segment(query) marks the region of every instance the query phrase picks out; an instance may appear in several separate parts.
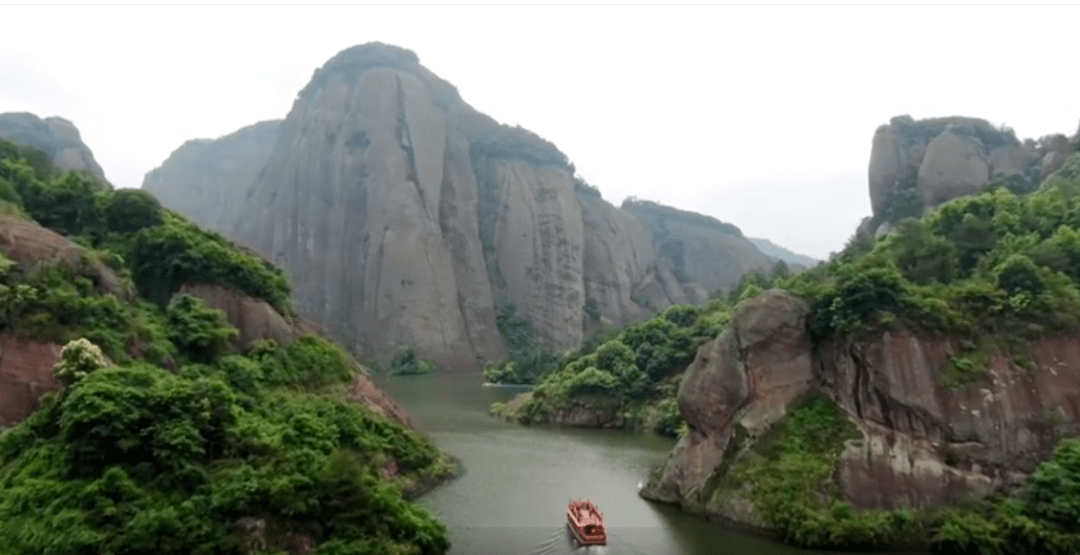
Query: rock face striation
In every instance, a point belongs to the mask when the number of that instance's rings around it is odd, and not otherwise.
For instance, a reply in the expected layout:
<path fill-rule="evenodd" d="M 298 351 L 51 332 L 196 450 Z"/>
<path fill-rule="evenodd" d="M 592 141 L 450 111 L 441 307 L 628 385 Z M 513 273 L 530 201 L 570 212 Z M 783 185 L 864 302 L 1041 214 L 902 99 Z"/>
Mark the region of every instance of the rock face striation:
<path fill-rule="evenodd" d="M 414 52 L 373 42 L 342 51 L 317 71 L 279 127 L 275 144 L 261 155 L 244 158 L 254 166 L 228 174 L 219 161 L 164 164 L 145 184 L 168 206 L 201 221 L 198 212 L 206 209 L 205 224 L 251 247 L 289 271 L 302 313 L 325 325 L 338 340 L 356 352 L 385 362 L 406 345 L 446 370 L 471 369 L 508 355 L 496 314 L 513 312 L 529 321 L 535 341 L 556 350 L 577 346 L 588 324 L 625 324 L 674 303 L 701 302 L 712 292 L 733 285 L 745 271 L 768 268 L 772 262 L 734 227 L 707 217 L 635 200 L 616 208 L 576 176 L 566 156 L 552 144 L 523 129 L 504 126 L 466 104 L 453 86 L 421 66 Z M 225 198 L 247 187 L 233 221 L 206 208 L 220 197 L 188 190 L 193 182 L 214 184 Z M 243 152 L 252 152 L 268 144 L 239 132 L 230 136 Z M 191 176 L 198 165 L 213 176 Z M 213 153 L 217 147 L 206 145 L 199 152 Z"/>
<path fill-rule="evenodd" d="M 810 309 L 803 300 L 779 290 L 770 290 L 741 305 L 724 333 L 701 348 L 680 386 L 677 402 L 691 432 L 679 441 L 661 472 L 641 493 L 651 499 L 681 504 L 689 509 L 754 526 L 760 525 L 738 500 L 714 501 L 711 493 L 723 468 L 751 441 L 785 415 L 794 400 L 815 393 L 825 394 L 844 409 L 863 434 L 862 440 L 849 442 L 840 459 L 836 479 L 844 498 L 861 508 L 931 507 L 985 496 L 994 491 L 1013 491 L 1039 462 L 1049 457 L 1057 440 L 1078 430 L 1080 398 L 1080 337 L 1073 333 L 1039 341 L 1032 346 L 1035 370 L 1018 368 L 1006 354 L 991 358 L 985 378 L 956 390 L 942 386 L 938 378 L 952 356 L 962 352 L 960 343 L 944 337 L 929 337 L 903 330 L 882 333 L 861 340 L 835 339 L 813 348 L 804 323 Z"/>
<path fill-rule="evenodd" d="M 164 205 L 185 215 L 191 220 L 212 231 L 221 232 L 231 231 L 249 187 L 265 164 L 278 137 L 281 120 L 259 122 L 217 139 L 197 139 L 186 142 L 172 153 L 161 165 L 145 176 L 142 188 L 156 196 Z"/>
<path fill-rule="evenodd" d="M 58 117 L 40 118 L 34 114 L 22 112 L 0 113 L 0 137 L 44 151 L 51 159 L 54 166 L 62 170 L 86 171 L 103 182 L 107 183 L 103 170 L 95 159 L 90 149 L 82 142 L 79 131 L 71 121 Z"/>

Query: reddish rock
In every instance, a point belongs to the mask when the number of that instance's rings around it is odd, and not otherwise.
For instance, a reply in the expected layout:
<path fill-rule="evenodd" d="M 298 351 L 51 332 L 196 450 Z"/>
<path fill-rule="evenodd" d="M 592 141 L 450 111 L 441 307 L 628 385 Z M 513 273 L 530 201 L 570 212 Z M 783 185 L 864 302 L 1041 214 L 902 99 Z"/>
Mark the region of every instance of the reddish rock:
<path fill-rule="evenodd" d="M 19 337 L 9 332 L 0 333 L 0 429 L 13 426 L 31 414 L 38 406 L 40 397 L 47 392 L 60 389 L 63 385 L 53 374 L 52 369 L 59 359 L 62 346 L 54 343 L 47 343 Z"/>
<path fill-rule="evenodd" d="M 41 226 L 35 222 L 23 220 L 12 216 L 0 215 L 0 249 L 6 257 L 16 262 L 22 272 L 30 272 L 40 264 L 51 264 L 64 263 L 95 278 L 99 294 L 112 294 L 122 299 L 131 299 L 132 292 L 125 289 L 114 271 L 100 262 L 86 258 L 84 249 L 66 237 Z"/>
<path fill-rule="evenodd" d="M 737 452 L 729 446 L 739 429 L 751 440 L 781 418 L 794 399 L 813 393 L 824 393 L 845 410 L 862 433 L 862 440 L 849 442 L 839 462 L 836 478 L 844 498 L 863 508 L 931 507 L 985 496 L 996 491 L 1014 491 L 1026 475 L 1050 455 L 1058 439 L 1080 428 L 1080 333 L 1073 332 L 1032 342 L 1033 370 L 1020 369 L 1006 354 L 998 353 L 988 362 L 985 375 L 975 382 L 953 390 L 942 385 L 942 375 L 953 356 L 964 352 L 960 341 L 901 330 L 885 332 L 857 340 L 832 339 L 814 349 L 805 330 L 806 303 L 787 293 L 773 289 L 741 305 L 728 328 L 715 340 L 703 346 L 686 373 L 679 392 L 679 407 L 691 433 L 679 441 L 658 478 L 650 481 L 641 495 L 657 500 L 680 503 L 691 509 L 741 519 L 719 507 L 708 507 L 709 484 Z M 757 525 L 748 516 L 743 524 Z"/>

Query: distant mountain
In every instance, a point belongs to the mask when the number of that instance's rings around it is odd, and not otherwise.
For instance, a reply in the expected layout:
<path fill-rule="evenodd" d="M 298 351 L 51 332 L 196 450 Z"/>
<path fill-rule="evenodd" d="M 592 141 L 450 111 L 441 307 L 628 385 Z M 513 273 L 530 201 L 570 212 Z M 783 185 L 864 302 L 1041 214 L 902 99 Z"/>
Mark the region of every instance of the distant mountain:
<path fill-rule="evenodd" d="M 783 260 L 789 264 L 796 264 L 808 268 L 815 266 L 822 261 L 804 255 L 795 253 L 789 250 L 779 246 L 764 238 L 748 238 L 760 251 L 769 256 Z"/>

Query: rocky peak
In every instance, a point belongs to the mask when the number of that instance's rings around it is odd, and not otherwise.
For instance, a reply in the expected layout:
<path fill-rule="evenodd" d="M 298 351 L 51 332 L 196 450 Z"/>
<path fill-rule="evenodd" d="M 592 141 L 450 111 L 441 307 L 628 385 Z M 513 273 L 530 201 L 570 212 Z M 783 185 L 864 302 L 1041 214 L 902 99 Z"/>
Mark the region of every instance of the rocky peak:
<path fill-rule="evenodd" d="M 463 102 L 454 87 L 423 67 L 413 52 L 375 42 L 342 51 L 320 68 L 296 100 L 271 147 L 241 163 L 250 165 L 236 176 L 255 176 L 233 220 L 214 223 L 226 234 L 288 269 L 302 312 L 323 324 L 351 350 L 386 361 L 406 345 L 446 369 L 474 369 L 485 362 L 500 359 L 526 339 L 554 350 L 578 345 L 587 326 L 601 323 L 624 324 L 673 303 L 704 302 L 708 292 L 734 284 L 749 269 L 767 269 L 772 262 L 730 224 L 645 202 L 616 208 L 576 177 L 567 156 L 551 143 L 524 128 L 502 125 Z M 192 159 L 190 172 L 215 175 L 182 179 L 162 171 L 151 185 L 165 205 L 193 217 L 220 199 L 204 192 L 192 195 L 192 181 L 244 184 L 219 161 Z M 528 323 L 521 333 L 508 332 L 509 316 Z M 212 146 L 200 144 L 200 156 L 214 157 Z"/>
<path fill-rule="evenodd" d="M 1019 140 L 1011 128 L 994 126 L 982 119 L 965 117 L 949 117 L 915 120 L 909 116 L 896 116 L 876 130 L 873 140 L 868 176 L 873 215 L 860 228 L 859 233 L 881 235 L 902 218 L 919 216 L 935 206 L 952 199 L 977 193 L 995 182 L 1001 182 L 1016 192 L 1028 192 L 1036 189 L 1043 180 L 1062 165 L 1074 147 L 1064 135 L 1051 135 L 1038 140 Z"/>
<path fill-rule="evenodd" d="M 57 169 L 66 170 L 86 171 L 103 182 L 107 183 L 103 170 L 95 159 L 92 152 L 82 141 L 79 131 L 71 121 L 58 117 L 50 117 L 43 119 L 33 114 L 24 112 L 0 113 L 0 137 L 41 150 L 48 155 Z"/>

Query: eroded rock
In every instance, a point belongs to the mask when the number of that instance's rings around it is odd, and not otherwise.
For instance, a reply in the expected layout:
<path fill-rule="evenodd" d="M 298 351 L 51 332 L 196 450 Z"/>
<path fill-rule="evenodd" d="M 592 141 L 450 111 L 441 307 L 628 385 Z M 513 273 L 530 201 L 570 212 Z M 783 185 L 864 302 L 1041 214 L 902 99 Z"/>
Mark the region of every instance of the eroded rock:
<path fill-rule="evenodd" d="M 784 416 L 788 407 L 804 394 L 823 393 L 837 403 L 860 430 L 863 439 L 846 444 L 836 475 L 842 496 L 860 508 L 890 509 L 903 506 L 929 507 L 981 498 L 995 491 L 1013 492 L 1039 463 L 1049 457 L 1058 439 L 1080 428 L 1080 337 L 1075 332 L 1037 341 L 1032 346 L 1034 370 L 1019 369 L 1009 356 L 999 353 L 990 359 L 985 377 L 955 390 L 941 384 L 941 376 L 952 357 L 964 352 L 960 342 L 901 330 L 881 333 L 860 340 L 832 339 L 812 350 L 805 326 L 806 305 L 786 292 L 769 291 L 741 305 L 728 328 L 716 340 L 702 347 L 679 389 L 679 407 L 691 433 L 679 441 L 660 474 L 641 493 L 649 498 L 680 503 L 691 510 L 706 511 L 708 486 L 742 445 L 729 445 L 738 436 L 750 441 Z M 745 524 L 754 525 L 753 513 L 739 510 L 734 498 L 707 510 L 722 510 L 728 519 L 748 514 Z"/>
<path fill-rule="evenodd" d="M 72 122 L 59 117 L 40 118 L 33 114 L 24 112 L 0 113 L 0 137 L 41 150 L 47 154 L 56 168 L 63 170 L 85 171 L 102 181 L 107 183 L 103 170 L 97 162 L 89 148 L 83 143 L 79 132 Z"/>

